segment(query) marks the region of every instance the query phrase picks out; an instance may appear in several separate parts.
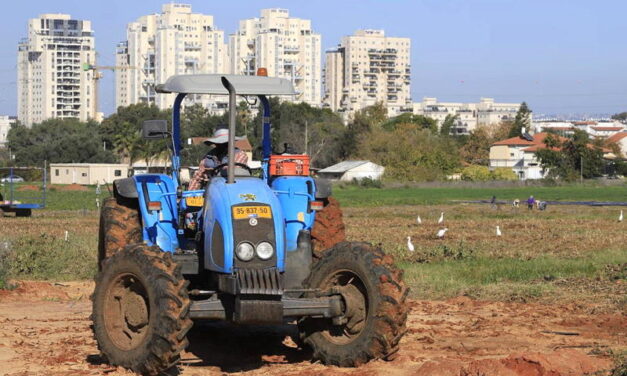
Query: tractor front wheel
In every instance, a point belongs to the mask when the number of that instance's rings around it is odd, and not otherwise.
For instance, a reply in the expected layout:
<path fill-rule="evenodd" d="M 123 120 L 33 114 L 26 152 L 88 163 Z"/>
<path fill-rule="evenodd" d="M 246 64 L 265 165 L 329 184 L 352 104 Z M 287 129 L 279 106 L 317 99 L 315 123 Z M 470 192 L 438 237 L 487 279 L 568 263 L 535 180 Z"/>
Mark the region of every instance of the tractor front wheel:
<path fill-rule="evenodd" d="M 100 271 L 102 267 L 104 260 L 110 257 L 114 254 L 128 245 L 134 244 L 142 242 L 142 229 L 137 200 L 129 199 L 122 197 L 109 197 L 104 200 L 101 211 L 99 229 L 98 254 L 98 266 Z"/>
<path fill-rule="evenodd" d="M 313 255 L 316 261 L 320 259 L 326 251 L 338 243 L 345 241 L 345 226 L 343 220 L 343 215 L 338 201 L 334 197 L 329 197 L 324 200 L 324 205 L 323 209 L 315 213 L 315 219 L 311 232 Z"/>
<path fill-rule="evenodd" d="M 396 268 L 391 257 L 387 255 L 379 248 L 366 243 L 342 242 L 327 250 L 319 261 L 315 264 L 306 283 L 306 287 L 319 290 L 324 294 L 337 294 L 341 296 L 344 309 L 343 316 L 332 319 L 304 318 L 299 321 L 299 328 L 301 340 L 312 348 L 314 358 L 326 364 L 347 367 L 358 366 L 372 359 L 390 359 L 398 350 L 400 340 L 406 330 L 407 308 L 406 301 L 408 290 L 402 280 L 402 271 Z"/>
<path fill-rule="evenodd" d="M 183 279 L 180 266 L 176 265 L 169 253 L 163 252 L 157 247 L 140 244 L 128 246 L 106 260 L 96 280 L 96 286 L 93 296 L 93 326 L 94 334 L 100 350 L 107 361 L 113 365 L 125 367 L 143 375 L 155 375 L 170 368 L 178 362 L 180 352 L 188 345 L 186 334 L 193 324 L 189 316 L 190 301 L 187 292 L 187 281 Z"/>

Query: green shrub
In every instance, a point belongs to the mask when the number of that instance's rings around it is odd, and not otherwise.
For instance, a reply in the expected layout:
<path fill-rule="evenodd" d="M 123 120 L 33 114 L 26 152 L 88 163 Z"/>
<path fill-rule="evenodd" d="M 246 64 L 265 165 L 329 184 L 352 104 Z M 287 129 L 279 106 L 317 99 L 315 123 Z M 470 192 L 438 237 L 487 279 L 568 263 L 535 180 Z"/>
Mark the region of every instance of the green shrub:
<path fill-rule="evenodd" d="M 462 180 L 471 181 L 477 181 L 481 182 L 483 181 L 500 180 L 513 181 L 518 180 L 517 175 L 513 172 L 511 168 L 504 168 L 502 167 L 491 170 L 486 166 L 476 165 L 471 165 L 462 169 L 461 174 Z"/>
<path fill-rule="evenodd" d="M 501 180 L 514 181 L 519 180 L 517 176 L 511 168 L 502 167 L 498 167 L 491 171 L 492 179 L 495 180 Z"/>
<path fill-rule="evenodd" d="M 383 186 L 382 182 L 381 181 L 377 179 L 373 179 L 369 177 L 366 177 L 359 180 L 355 179 L 354 178 L 354 182 L 358 185 L 365 188 L 382 188 Z"/>
<path fill-rule="evenodd" d="M 461 175 L 463 180 L 472 181 L 487 181 L 492 180 L 492 175 L 488 167 L 486 166 L 475 165 L 471 165 L 462 169 Z"/>

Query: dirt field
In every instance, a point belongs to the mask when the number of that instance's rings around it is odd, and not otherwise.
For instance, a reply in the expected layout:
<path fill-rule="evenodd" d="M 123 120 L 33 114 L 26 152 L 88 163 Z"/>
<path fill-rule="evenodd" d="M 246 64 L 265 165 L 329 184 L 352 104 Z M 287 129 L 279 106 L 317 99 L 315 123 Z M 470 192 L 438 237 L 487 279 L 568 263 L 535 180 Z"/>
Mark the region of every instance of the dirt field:
<path fill-rule="evenodd" d="M 223 325 L 207 324 L 196 326 L 190 334 L 190 347 L 183 357 L 180 375 L 215 375 L 227 373 L 258 375 L 551 375 L 608 374 L 613 365 L 609 352 L 624 351 L 627 345 L 627 317 L 619 313 L 594 315 L 594 307 L 574 304 L 551 305 L 473 301 L 465 296 L 444 301 L 412 300 L 407 332 L 397 358 L 390 362 L 376 361 L 357 369 L 342 369 L 310 363 L 310 353 L 298 348 L 290 338 L 295 328 L 289 325 L 276 328 L 234 328 Z M 61 284 L 42 282 L 23 282 L 16 290 L 0 292 L 0 350 L 1 374 L 14 376 L 39 375 L 129 375 L 127 371 L 102 364 L 90 328 L 90 294 L 94 286 L 88 282 L 72 282 Z"/>

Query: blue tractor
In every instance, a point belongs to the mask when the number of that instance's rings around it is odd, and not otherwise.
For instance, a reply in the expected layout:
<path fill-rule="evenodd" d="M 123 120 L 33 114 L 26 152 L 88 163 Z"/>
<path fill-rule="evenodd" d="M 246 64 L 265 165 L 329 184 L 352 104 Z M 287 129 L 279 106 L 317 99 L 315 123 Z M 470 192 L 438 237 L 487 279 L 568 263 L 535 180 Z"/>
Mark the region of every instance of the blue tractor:
<path fill-rule="evenodd" d="M 372 359 L 390 359 L 398 350 L 399 342 L 405 331 L 407 289 L 402 280 L 402 273 L 381 249 L 368 243 L 343 241 L 329 245 L 325 240 L 333 239 L 338 228 L 328 222 L 317 229 L 316 217 L 323 214 L 332 198 L 329 184 L 311 177 L 300 163 L 304 156 L 273 155 L 270 140 L 270 108 L 267 95 L 294 95 L 291 81 L 261 76 L 208 75 L 181 75 L 172 77 L 156 88 L 158 93 L 176 93 L 170 130 L 165 121 L 146 121 L 141 129 L 145 139 L 168 139 L 172 154 L 170 174 L 147 174 L 114 181 L 113 195 L 103 203 L 99 232 L 99 271 L 93 296 L 93 330 L 101 353 L 108 362 L 147 375 L 158 374 L 174 366 L 188 343 L 186 335 L 196 320 L 223 320 L 242 325 L 297 323 L 301 345 L 312 347 L 314 358 L 330 365 L 355 367 Z M 203 190 L 185 190 L 180 181 L 180 112 L 183 99 L 189 95 L 229 95 L 229 127 L 228 164 L 216 170 Z M 236 166 L 234 146 L 237 95 L 257 98 L 262 116 L 262 176 L 253 176 L 246 165 Z M 276 159 L 295 164 L 297 168 L 279 168 L 271 162 Z M 312 242 L 312 231 L 317 232 L 318 242 Z"/>

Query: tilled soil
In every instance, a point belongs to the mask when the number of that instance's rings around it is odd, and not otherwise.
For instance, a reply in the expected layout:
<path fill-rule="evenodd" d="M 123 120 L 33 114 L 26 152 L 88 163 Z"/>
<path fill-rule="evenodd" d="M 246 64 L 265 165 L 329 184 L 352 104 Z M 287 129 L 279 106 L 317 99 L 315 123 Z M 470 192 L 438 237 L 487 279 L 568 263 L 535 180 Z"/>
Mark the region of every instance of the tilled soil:
<path fill-rule="evenodd" d="M 180 375 L 214 375 L 228 373 L 241 373 L 257 375 L 500 375 L 563 375 L 608 374 L 615 364 L 607 354 L 627 349 L 627 316 L 621 313 L 593 314 L 593 307 L 573 304 L 549 305 L 474 301 L 464 296 L 444 301 L 410 300 L 411 311 L 408 320 L 408 332 L 402 341 L 399 355 L 391 362 L 375 361 L 355 369 L 343 369 L 310 362 L 310 352 L 298 348 L 289 336 L 296 335 L 293 325 L 277 327 L 234 327 L 224 324 L 197 324 L 190 334 L 190 346 L 182 357 Z M 86 282 L 55 284 L 44 282 L 23 282 L 16 290 L 0 292 L 0 375 L 129 375 L 128 371 L 105 365 L 100 357 L 90 329 L 90 305 L 89 297 L 94 285 Z"/>

